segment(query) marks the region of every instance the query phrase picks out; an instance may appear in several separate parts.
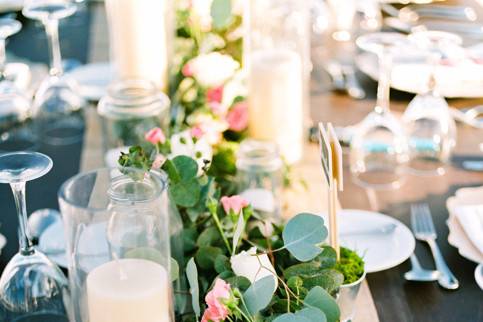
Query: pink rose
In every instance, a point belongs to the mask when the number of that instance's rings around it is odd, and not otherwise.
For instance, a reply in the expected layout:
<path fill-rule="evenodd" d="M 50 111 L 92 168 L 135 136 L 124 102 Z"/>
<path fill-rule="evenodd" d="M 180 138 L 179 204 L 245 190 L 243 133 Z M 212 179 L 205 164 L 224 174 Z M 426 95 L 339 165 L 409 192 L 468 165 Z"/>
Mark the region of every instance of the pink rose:
<path fill-rule="evenodd" d="M 206 93 L 206 98 L 208 102 L 215 102 L 220 103 L 222 102 L 223 94 L 223 86 L 219 86 L 217 87 L 208 89 Z"/>
<path fill-rule="evenodd" d="M 248 124 L 248 107 L 246 102 L 241 102 L 234 105 L 228 113 L 226 120 L 229 126 L 229 129 L 237 132 L 242 131 L 247 128 Z"/>
<path fill-rule="evenodd" d="M 197 139 L 199 139 L 203 136 L 204 132 L 202 128 L 198 125 L 197 125 L 192 128 L 191 129 L 191 136 Z"/>
<path fill-rule="evenodd" d="M 166 159 L 163 155 L 159 154 L 155 157 L 155 159 L 152 164 L 152 167 L 150 167 L 154 170 L 159 170 L 164 163 Z"/>
<path fill-rule="evenodd" d="M 166 140 L 166 138 L 163 132 L 160 128 L 153 128 L 145 134 L 145 139 L 153 144 L 164 143 Z"/>
<path fill-rule="evenodd" d="M 242 197 L 238 195 L 233 195 L 235 196 L 227 197 L 229 196 L 224 196 L 221 198 L 221 202 L 224 209 L 227 214 L 231 211 L 232 209 L 235 214 L 239 214 L 243 208 L 249 205 L 248 201 Z"/>
<path fill-rule="evenodd" d="M 219 322 L 226 319 L 230 313 L 228 309 L 222 300 L 228 300 L 230 297 L 230 285 L 221 279 L 216 279 L 215 284 L 212 290 L 205 296 L 205 301 L 208 306 L 204 313 L 202 318 L 202 322 Z"/>
<path fill-rule="evenodd" d="M 191 77 L 193 76 L 193 72 L 191 64 L 188 61 L 183 67 L 181 73 L 182 71 L 183 76 L 187 77 Z"/>

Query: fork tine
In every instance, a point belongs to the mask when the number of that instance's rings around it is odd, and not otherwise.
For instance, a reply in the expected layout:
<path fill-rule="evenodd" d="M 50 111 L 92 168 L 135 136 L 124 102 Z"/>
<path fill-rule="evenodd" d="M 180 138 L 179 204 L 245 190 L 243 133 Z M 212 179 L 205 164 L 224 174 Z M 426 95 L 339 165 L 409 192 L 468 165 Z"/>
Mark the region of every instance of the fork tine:
<path fill-rule="evenodd" d="M 417 212 L 417 206 L 414 204 L 412 204 L 411 207 L 410 212 L 411 210 L 411 225 L 413 232 L 417 233 L 418 231 L 418 226 L 416 214 Z"/>
<path fill-rule="evenodd" d="M 435 229 L 431 214 L 428 204 L 423 204 L 423 207 L 425 224 L 429 233 L 435 233 Z"/>

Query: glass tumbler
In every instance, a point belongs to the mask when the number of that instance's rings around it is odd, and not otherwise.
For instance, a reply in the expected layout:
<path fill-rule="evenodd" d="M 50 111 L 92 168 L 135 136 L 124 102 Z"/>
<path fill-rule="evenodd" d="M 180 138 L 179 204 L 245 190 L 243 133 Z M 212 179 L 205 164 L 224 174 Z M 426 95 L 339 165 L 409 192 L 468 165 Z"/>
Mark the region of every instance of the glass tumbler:
<path fill-rule="evenodd" d="M 59 203 L 63 219 L 66 239 L 70 287 L 72 294 L 72 312 L 71 321 L 80 322 L 126 322 L 133 321 L 142 322 L 173 321 L 173 302 L 170 272 L 170 251 L 169 214 L 166 190 L 166 180 L 160 174 L 133 169 L 104 168 L 75 176 L 64 183 L 59 192 Z"/>
<path fill-rule="evenodd" d="M 139 145 L 145 142 L 144 134 L 153 128 L 158 127 L 162 129 L 166 132 L 169 122 L 169 98 L 157 88 L 155 84 L 146 80 L 131 80 L 114 82 L 109 88 L 107 95 L 100 100 L 98 107 L 98 112 L 102 119 L 103 135 L 103 144 L 105 156 L 105 164 L 110 167 L 116 167 L 118 158 L 121 151 L 126 153 L 130 146 Z"/>
<path fill-rule="evenodd" d="M 282 169 L 283 163 L 275 143 L 254 140 L 249 139 L 242 142 L 239 149 L 236 162 L 238 187 L 240 195 L 249 201 L 257 212 L 261 215 L 263 219 L 278 221 L 281 219 L 281 193 L 283 186 L 283 180 Z"/>

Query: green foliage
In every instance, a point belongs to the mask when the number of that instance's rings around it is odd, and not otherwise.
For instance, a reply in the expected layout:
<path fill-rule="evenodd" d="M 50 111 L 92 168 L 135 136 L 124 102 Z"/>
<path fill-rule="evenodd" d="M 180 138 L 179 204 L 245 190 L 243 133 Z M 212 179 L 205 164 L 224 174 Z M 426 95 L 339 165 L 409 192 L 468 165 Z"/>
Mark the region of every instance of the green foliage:
<path fill-rule="evenodd" d="M 192 298 L 192 302 L 193 310 L 195 313 L 197 320 L 201 314 L 201 310 L 199 302 L 199 294 L 198 273 L 197 268 L 193 258 L 191 258 L 188 262 L 186 269 L 186 273 L 190 287 L 190 293 Z"/>
<path fill-rule="evenodd" d="M 347 248 L 341 247 L 340 250 L 340 260 L 335 267 L 335 269 L 342 273 L 344 277 L 344 284 L 350 284 L 360 279 L 364 273 L 364 262 L 360 256 L 355 252 Z"/>
<path fill-rule="evenodd" d="M 213 24 L 216 29 L 223 29 L 228 27 L 232 20 L 231 9 L 231 0 L 213 0 L 211 7 L 211 16 L 213 20 Z"/>
<path fill-rule="evenodd" d="M 312 307 L 317 308 L 326 314 L 327 322 L 337 322 L 340 317 L 340 310 L 334 298 L 325 290 L 321 287 L 317 286 L 312 288 L 307 295 L 304 300 L 304 304 L 308 307 Z"/>
<path fill-rule="evenodd" d="M 287 223 L 283 232 L 283 238 L 285 246 L 295 258 L 303 262 L 311 260 L 321 253 L 322 249 L 318 245 L 322 243 L 327 237 L 328 233 L 327 229 L 324 225 L 324 221 L 322 217 L 307 213 L 301 213 L 294 217 Z"/>
<path fill-rule="evenodd" d="M 267 276 L 252 284 L 246 291 L 243 295 L 244 302 L 248 311 L 251 315 L 254 315 L 267 307 L 267 306 L 271 301 L 276 288 L 275 282 L 273 276 Z"/>

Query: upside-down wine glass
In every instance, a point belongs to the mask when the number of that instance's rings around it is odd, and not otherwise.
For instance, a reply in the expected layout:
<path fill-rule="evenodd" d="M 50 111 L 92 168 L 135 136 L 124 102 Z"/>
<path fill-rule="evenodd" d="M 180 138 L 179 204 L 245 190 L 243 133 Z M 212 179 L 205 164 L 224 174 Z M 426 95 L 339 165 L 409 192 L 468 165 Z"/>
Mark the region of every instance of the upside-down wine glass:
<path fill-rule="evenodd" d="M 33 152 L 15 152 L 6 154 L 0 155 L 0 183 L 6 183 L 10 184 L 14 196 L 19 222 L 19 238 L 20 250 L 8 263 L 0 278 L 0 320 L 15 322 L 61 322 L 68 322 L 65 304 L 68 300 L 68 283 L 61 270 L 46 257 L 32 246 L 27 227 L 27 214 L 25 194 L 26 182 L 39 178 L 49 172 L 52 167 L 52 160 L 44 154 Z"/>
<path fill-rule="evenodd" d="M 360 48 L 377 54 L 379 59 L 379 80 L 377 92 L 377 102 L 373 111 L 356 127 L 350 147 L 350 159 L 351 169 L 355 182 L 366 188 L 381 189 L 398 189 L 404 181 L 404 166 L 408 159 L 408 149 L 404 131 L 399 121 L 390 111 L 389 106 L 390 102 L 389 97 L 390 91 L 392 56 L 394 50 L 407 42 L 407 37 L 397 33 L 382 32 L 369 34 L 359 37 L 355 42 Z"/>
<path fill-rule="evenodd" d="M 14 84 L 11 80 L 7 79 L 6 70 L 6 39 L 21 30 L 21 23 L 14 19 L 8 18 L 1 18 L 0 21 L 0 93 L 11 92 L 14 88 Z"/>
<path fill-rule="evenodd" d="M 78 86 L 74 79 L 64 75 L 62 64 L 61 53 L 59 41 L 59 20 L 70 16 L 75 13 L 77 8 L 75 1 L 65 0 L 26 0 L 24 4 L 23 13 L 26 17 L 41 21 L 44 25 L 48 40 L 51 54 L 51 61 L 49 73 L 47 77 L 41 84 L 35 95 L 34 106 L 37 114 L 39 135 L 46 143 L 54 145 L 63 145 L 76 143 L 82 139 L 84 127 L 84 123 L 80 111 L 85 103 L 84 99 L 80 96 Z"/>
<path fill-rule="evenodd" d="M 409 104 L 403 116 L 409 142 L 410 161 L 408 165 L 409 172 L 419 175 L 445 175 L 445 166 L 448 162 L 456 143 L 456 125 L 446 101 L 438 92 L 436 78 L 436 69 L 442 59 L 459 59 L 462 41 L 461 37 L 452 33 L 437 31 L 416 31 L 408 37 L 417 47 L 425 52 L 431 68 L 426 89 L 423 93 L 419 93 Z"/>

